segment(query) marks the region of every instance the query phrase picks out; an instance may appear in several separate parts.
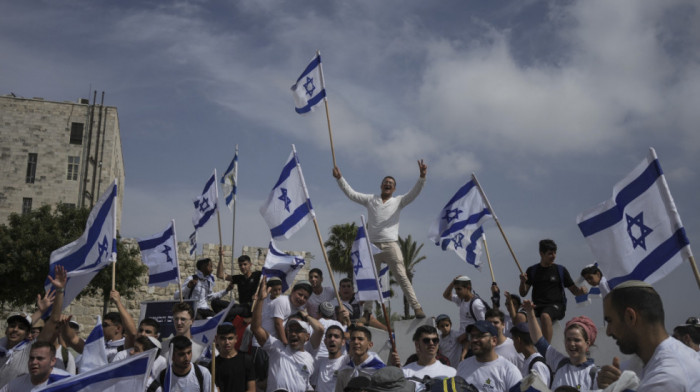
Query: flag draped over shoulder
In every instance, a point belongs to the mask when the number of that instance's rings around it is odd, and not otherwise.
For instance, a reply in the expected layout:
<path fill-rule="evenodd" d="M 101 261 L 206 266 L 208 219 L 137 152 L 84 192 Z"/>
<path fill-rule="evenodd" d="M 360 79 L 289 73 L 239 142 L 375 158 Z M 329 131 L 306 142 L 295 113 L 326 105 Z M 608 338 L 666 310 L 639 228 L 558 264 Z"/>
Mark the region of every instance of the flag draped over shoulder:
<path fill-rule="evenodd" d="M 193 203 L 195 208 L 193 218 L 193 223 L 195 230 L 196 230 L 204 226 L 215 212 L 217 208 L 218 198 L 218 188 L 216 185 L 216 169 L 207 182 L 201 195 L 195 199 Z"/>
<path fill-rule="evenodd" d="M 326 97 L 325 84 L 323 80 L 321 64 L 321 58 L 319 53 L 317 53 L 306 68 L 299 77 L 295 83 L 291 88 L 295 103 L 295 109 L 297 113 L 304 114 L 313 110 L 315 105 Z"/>
<path fill-rule="evenodd" d="M 116 179 L 102 195 L 89 214 L 84 233 L 76 240 L 52 252 L 50 256 L 50 267 L 49 274 L 55 278 L 55 266 L 60 265 L 65 268 L 67 275 L 67 281 L 64 294 L 63 309 L 69 306 L 72 301 L 90 282 L 99 271 L 111 262 L 116 262 L 117 251 L 116 232 L 116 224 L 117 184 Z M 45 283 L 46 292 L 50 289 L 51 282 L 47 279 Z M 45 315 L 51 314 L 50 308 Z"/>
<path fill-rule="evenodd" d="M 358 300 L 363 301 L 375 300 L 379 301 L 384 299 L 380 297 L 381 289 L 374 262 L 373 255 L 381 251 L 368 241 L 364 225 L 358 228 L 355 240 L 352 246 L 350 255 L 353 263 L 353 276 L 357 290 Z"/>
<path fill-rule="evenodd" d="M 481 250 L 481 239 L 483 232 L 483 223 L 493 217 L 473 178 L 462 186 L 443 208 L 429 230 L 429 238 L 444 250 L 451 249 L 462 259 L 478 268 L 481 264 L 479 257 Z"/>
<path fill-rule="evenodd" d="M 310 219 L 315 216 L 304 181 L 302 172 L 295 151 L 293 150 L 286 163 L 279 178 L 273 188 L 264 204 L 260 208 L 260 212 L 270 228 L 272 238 L 276 240 L 289 238 L 297 231 Z"/>
<path fill-rule="evenodd" d="M 112 392 L 135 391 L 144 391 L 147 387 L 146 383 L 151 370 L 152 365 L 156 356 L 156 348 L 148 351 L 131 356 L 122 361 L 115 362 L 87 372 L 82 372 L 74 376 L 68 377 L 37 390 L 43 392 Z"/>
<path fill-rule="evenodd" d="M 683 259 L 692 257 L 688 240 L 654 150 L 650 149 L 649 155 L 628 175 L 614 186 L 612 198 L 589 210 L 580 214 L 577 218 L 577 223 L 607 279 L 610 289 L 627 280 L 642 280 L 648 283 L 654 283 L 669 273 L 681 263 Z"/>
<path fill-rule="evenodd" d="M 97 319 L 97 323 L 85 341 L 84 347 L 79 366 L 80 372 L 83 373 L 106 365 L 108 362 L 106 351 L 106 346 L 103 331 L 101 318 L 98 314 Z"/>
<path fill-rule="evenodd" d="M 170 283 L 177 283 L 179 278 L 179 270 L 177 252 L 177 244 L 174 221 L 172 221 L 168 228 L 150 237 L 138 240 L 138 244 L 141 251 L 142 262 L 149 268 L 149 286 L 156 286 L 165 287 Z"/>
<path fill-rule="evenodd" d="M 233 209 L 233 205 L 237 191 L 237 182 L 238 160 L 238 153 L 236 148 L 236 152 L 233 159 L 223 175 L 220 180 L 223 188 L 225 202 L 227 207 L 232 211 Z"/>
<path fill-rule="evenodd" d="M 304 258 L 286 254 L 276 248 L 273 240 L 271 240 L 262 271 L 262 275 L 269 277 L 277 277 L 281 279 L 282 283 L 282 292 L 285 292 L 292 284 L 296 275 L 305 264 Z"/>

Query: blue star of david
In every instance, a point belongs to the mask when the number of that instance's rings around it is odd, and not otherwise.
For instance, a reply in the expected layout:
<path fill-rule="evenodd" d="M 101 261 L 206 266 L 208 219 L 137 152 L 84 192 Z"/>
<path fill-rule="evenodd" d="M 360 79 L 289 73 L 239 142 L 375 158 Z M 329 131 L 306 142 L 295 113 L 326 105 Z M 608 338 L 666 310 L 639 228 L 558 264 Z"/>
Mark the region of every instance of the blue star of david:
<path fill-rule="evenodd" d="M 204 336 L 203 334 L 202 339 L 202 343 L 207 344 L 208 342 L 208 340 L 205 334 Z"/>
<path fill-rule="evenodd" d="M 105 235 L 102 242 L 98 244 L 98 253 L 99 251 L 98 258 L 98 263 L 102 258 L 103 254 L 107 253 L 108 248 L 109 244 Z"/>
<path fill-rule="evenodd" d="M 293 264 L 291 265 L 291 269 L 294 270 L 300 267 L 304 264 L 304 259 L 302 258 L 294 258 Z"/>
<path fill-rule="evenodd" d="M 459 214 L 463 212 L 464 211 L 457 208 L 454 209 L 445 211 L 445 215 L 441 218 L 444 219 L 449 223 L 453 220 L 457 219 L 459 218 Z"/>
<path fill-rule="evenodd" d="M 199 202 L 199 206 L 198 207 L 201 212 L 204 212 L 210 208 L 210 205 L 207 198 L 205 197 L 203 197 L 201 202 Z"/>
<path fill-rule="evenodd" d="M 355 262 L 354 261 L 353 266 L 354 274 L 357 275 L 359 270 L 359 269 L 363 267 L 361 260 L 360 261 L 359 251 L 356 251 L 351 253 L 351 257 Z"/>
<path fill-rule="evenodd" d="M 166 257 L 166 262 L 171 263 L 173 262 L 172 258 L 170 257 L 170 253 L 169 253 L 172 248 L 167 245 L 163 245 L 164 247 L 163 251 L 161 251 Z"/>
<path fill-rule="evenodd" d="M 291 202 L 291 200 L 288 196 L 287 189 L 285 188 L 280 188 L 281 192 L 281 196 L 277 199 L 284 202 L 285 206 L 284 206 L 286 211 L 289 212 L 290 212 L 289 206 Z"/>
<path fill-rule="evenodd" d="M 313 78 L 307 76 L 306 83 L 303 85 L 305 89 L 307 94 L 309 97 L 313 96 L 313 93 L 315 89 L 315 86 L 313 82 Z"/>
<path fill-rule="evenodd" d="M 463 238 L 465 237 L 463 233 L 458 233 L 451 239 L 454 244 L 455 249 L 461 248 L 463 247 L 462 242 Z"/>
<path fill-rule="evenodd" d="M 654 230 L 644 225 L 643 218 L 643 212 L 640 212 L 636 217 L 632 218 L 630 215 L 626 214 L 627 227 L 627 231 L 633 245 L 633 250 L 638 246 L 642 247 L 642 249 L 646 250 L 645 238 Z M 639 227 L 639 236 L 635 237 L 633 230 L 634 225 Z"/>

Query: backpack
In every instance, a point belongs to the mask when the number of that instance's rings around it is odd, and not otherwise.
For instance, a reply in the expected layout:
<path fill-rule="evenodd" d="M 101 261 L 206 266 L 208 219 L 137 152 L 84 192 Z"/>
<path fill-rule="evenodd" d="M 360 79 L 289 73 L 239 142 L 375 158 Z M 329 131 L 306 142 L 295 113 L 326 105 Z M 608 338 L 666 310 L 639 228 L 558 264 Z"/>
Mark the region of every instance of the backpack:
<path fill-rule="evenodd" d="M 469 306 L 470 316 L 471 314 L 472 319 L 476 321 L 477 320 L 473 309 L 473 305 L 475 301 L 477 299 L 481 301 L 484 305 L 487 311 L 488 310 L 492 308 L 475 292 L 473 292 L 474 296 L 470 301 Z"/>
<path fill-rule="evenodd" d="M 146 391 L 149 392 L 153 392 L 163 385 L 165 381 L 165 376 L 168 369 L 166 368 L 161 371 L 159 375 L 158 379 L 151 383 Z M 204 392 L 203 379 L 203 374 L 201 370 L 197 364 L 191 363 L 194 368 L 196 377 L 200 388 L 200 392 Z"/>
<path fill-rule="evenodd" d="M 559 264 L 554 264 L 557 268 L 560 281 L 560 286 L 562 298 L 562 313 L 563 315 L 566 311 L 567 298 L 566 296 L 564 284 L 564 267 Z M 534 277 L 537 273 L 538 269 L 540 268 L 540 264 L 538 262 L 532 272 L 528 274 L 528 280 L 534 283 Z"/>
<path fill-rule="evenodd" d="M 541 356 L 536 356 L 530 363 L 528 369 L 528 374 L 531 373 L 533 367 L 535 363 L 540 362 L 542 362 L 549 369 L 550 373 L 549 381 L 547 386 L 551 386 L 553 381 L 554 375 L 554 373 L 546 362 L 545 358 Z M 564 365 L 560 363 L 561 365 L 560 367 Z"/>

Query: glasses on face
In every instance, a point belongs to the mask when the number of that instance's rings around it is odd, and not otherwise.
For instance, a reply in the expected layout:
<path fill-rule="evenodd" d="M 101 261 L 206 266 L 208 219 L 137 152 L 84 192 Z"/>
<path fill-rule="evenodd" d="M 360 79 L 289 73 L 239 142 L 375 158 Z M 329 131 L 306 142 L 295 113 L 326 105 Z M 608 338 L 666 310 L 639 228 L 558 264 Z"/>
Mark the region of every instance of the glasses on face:
<path fill-rule="evenodd" d="M 173 321 L 178 322 L 185 322 L 190 321 L 190 318 L 180 317 L 175 317 L 174 316 Z"/>
<path fill-rule="evenodd" d="M 422 342 L 427 345 L 428 344 L 438 344 L 439 342 L 439 338 L 435 337 L 436 338 L 432 338 L 424 337 L 426 338 L 422 338 Z"/>

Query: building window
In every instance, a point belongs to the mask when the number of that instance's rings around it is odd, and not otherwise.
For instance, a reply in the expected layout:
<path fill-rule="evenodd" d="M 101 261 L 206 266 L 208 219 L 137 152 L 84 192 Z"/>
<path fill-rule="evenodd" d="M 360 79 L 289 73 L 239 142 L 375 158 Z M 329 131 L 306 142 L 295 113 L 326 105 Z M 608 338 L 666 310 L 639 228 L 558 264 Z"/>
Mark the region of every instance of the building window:
<path fill-rule="evenodd" d="M 24 215 L 29 213 L 30 211 L 31 213 L 32 203 L 32 198 L 23 198 L 22 209 L 22 214 Z"/>
<path fill-rule="evenodd" d="M 77 123 L 73 122 L 72 124 L 71 122 L 70 144 L 80 145 L 82 144 L 84 125 L 83 123 Z"/>
<path fill-rule="evenodd" d="M 28 160 L 26 176 L 26 183 L 34 183 L 35 181 L 37 161 L 37 154 L 35 153 L 29 153 L 28 156 Z"/>
<path fill-rule="evenodd" d="M 78 179 L 78 175 L 80 158 L 79 156 L 70 156 L 68 157 L 67 180 L 76 180 Z"/>

